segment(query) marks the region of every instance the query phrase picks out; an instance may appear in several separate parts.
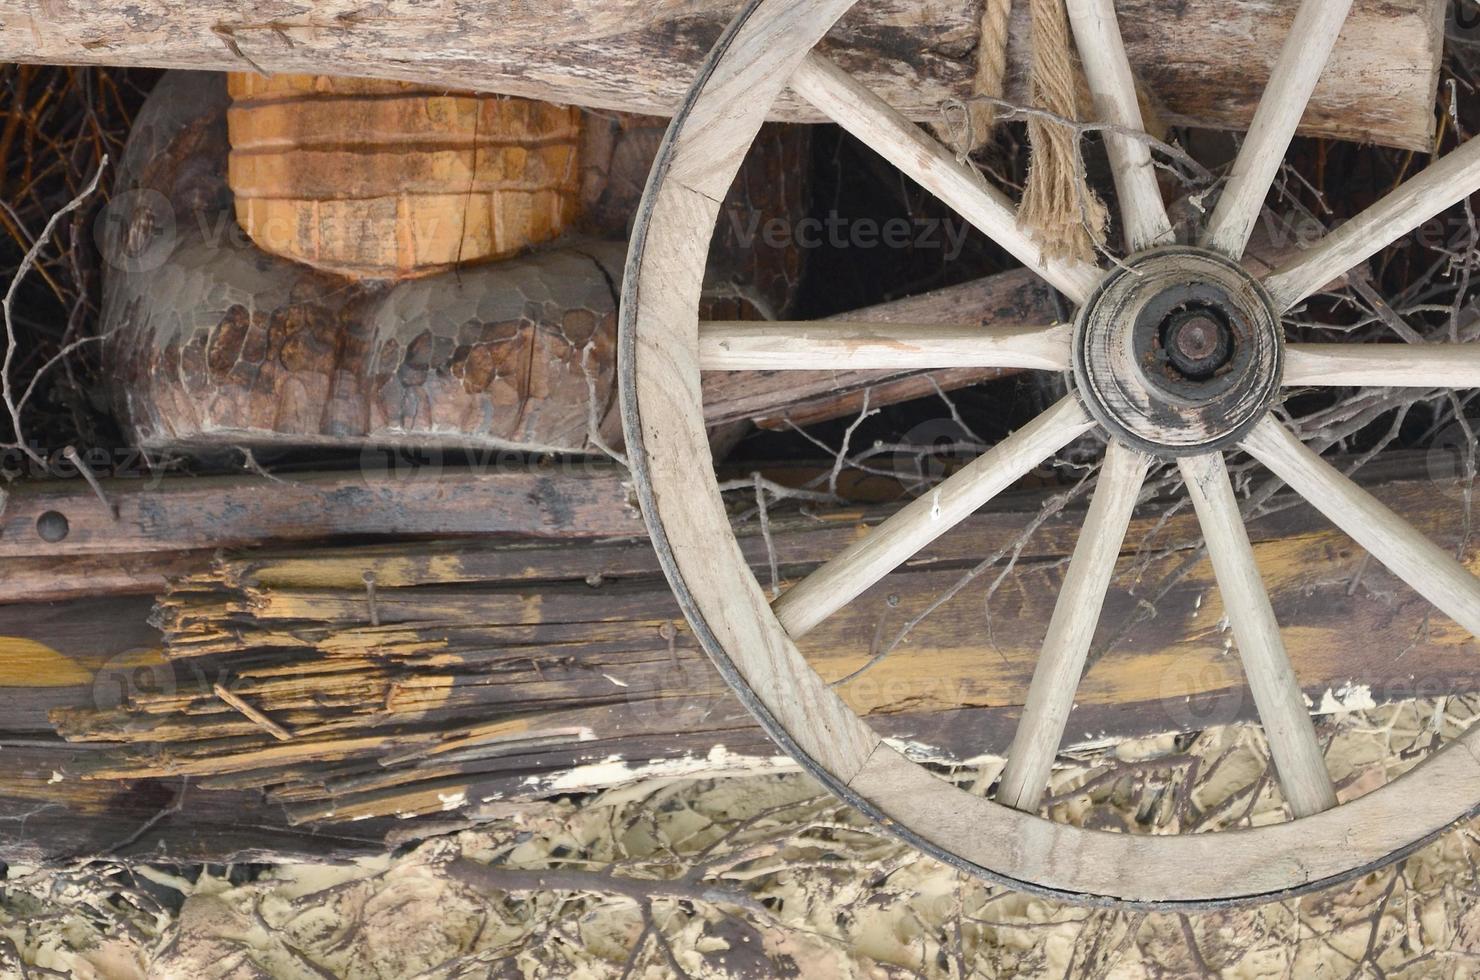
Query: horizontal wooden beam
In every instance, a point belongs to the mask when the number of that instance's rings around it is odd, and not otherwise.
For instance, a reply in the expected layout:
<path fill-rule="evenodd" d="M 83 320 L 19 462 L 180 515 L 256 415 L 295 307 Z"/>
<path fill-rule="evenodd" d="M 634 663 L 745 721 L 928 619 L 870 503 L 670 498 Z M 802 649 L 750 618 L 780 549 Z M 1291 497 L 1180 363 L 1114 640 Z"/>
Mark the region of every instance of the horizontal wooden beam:
<path fill-rule="evenodd" d="M 54 559 L 60 556 L 131 556 L 308 540 L 495 534 L 535 537 L 589 538 L 645 534 L 626 472 L 599 460 L 562 460 L 543 465 L 490 453 L 472 466 L 456 465 L 437 451 L 367 450 L 358 470 L 304 475 L 102 480 L 102 499 L 82 480 L 18 485 L 10 494 L 0 522 L 0 558 Z"/>
<path fill-rule="evenodd" d="M 124 786 L 109 782 L 84 781 L 72 775 L 85 766 L 95 747 L 41 739 L 4 740 L 6 767 L 0 778 L 0 859 L 12 864 L 55 865 L 102 855 L 120 860 L 136 858 L 159 864 L 214 862 L 227 863 L 300 861 L 318 863 L 384 854 L 389 840 L 406 825 L 390 817 L 330 826 L 294 826 L 285 807 L 265 801 L 253 790 L 204 792 L 184 779 L 138 780 Z"/>
<path fill-rule="evenodd" d="M 55 726 L 78 745 L 63 778 L 117 787 L 189 777 L 193 793 L 267 791 L 264 804 L 283 819 L 333 829 L 350 819 L 421 813 L 428 820 L 471 817 L 508 801 L 588 789 L 653 775 L 764 771 L 787 765 L 724 685 L 689 634 L 645 541 L 495 541 L 391 544 L 234 555 L 176 582 L 151 615 L 162 635 L 136 624 L 130 637 L 115 624 L 142 621 L 148 599 L 65 602 L 39 620 L 32 607 L 0 607 L 0 658 L 16 666 L 0 696 L 0 731 L 36 734 Z M 874 667 L 857 673 L 982 558 L 1009 549 L 1042 500 L 1030 494 L 974 516 L 807 637 L 803 647 L 819 671 L 881 731 L 943 761 L 1001 752 L 1011 736 L 1082 514 L 1059 513 L 1028 540 L 1012 570 L 991 567 L 917 625 Z M 1339 710 L 1398 698 L 1480 690 L 1476 641 L 1407 591 L 1309 508 L 1296 504 L 1254 522 L 1249 532 L 1302 688 L 1316 708 Z M 1166 520 L 1148 511 L 1133 522 L 1068 729 L 1069 743 L 1199 727 L 1249 717 L 1252 711 L 1209 564 L 1197 557 L 1198 532 L 1188 511 Z M 884 512 L 868 508 L 796 522 L 773 518 L 774 558 L 782 580 L 795 580 L 860 534 Z M 1457 540 L 1456 502 L 1430 481 L 1384 480 L 1373 492 L 1447 548 Z M 763 538 L 746 533 L 741 544 L 764 581 L 771 561 Z M 276 735 L 239 704 L 272 720 Z M 1149 601 L 1157 614 L 1138 623 Z"/>
<path fill-rule="evenodd" d="M 669 115 L 710 47 L 741 5 L 740 0 L 579 0 L 553 5 L 490 4 L 469 0 L 369 7 L 347 0 L 330 0 L 299 8 L 218 0 L 137 0 L 126 5 L 47 3 L 0 1 L 0 59 L 8 61 L 352 75 L 423 81 L 602 108 Z M 1170 122 L 1233 128 L 1246 127 L 1299 0 L 1185 0 L 1169 7 L 1163 0 L 1122 0 L 1116 5 L 1130 62 Z M 1433 103 L 1442 38 L 1443 0 L 1358 0 L 1304 119 L 1304 133 L 1428 150 L 1434 131 Z M 939 121 L 944 103 L 971 95 L 981 11 L 979 0 L 862 0 L 825 42 L 824 51 L 913 119 Z M 1008 98 L 1023 103 L 1030 52 L 1027 5 L 1015 5 L 1009 46 Z M 777 119 L 818 121 L 811 108 L 787 93 L 776 106 Z"/>

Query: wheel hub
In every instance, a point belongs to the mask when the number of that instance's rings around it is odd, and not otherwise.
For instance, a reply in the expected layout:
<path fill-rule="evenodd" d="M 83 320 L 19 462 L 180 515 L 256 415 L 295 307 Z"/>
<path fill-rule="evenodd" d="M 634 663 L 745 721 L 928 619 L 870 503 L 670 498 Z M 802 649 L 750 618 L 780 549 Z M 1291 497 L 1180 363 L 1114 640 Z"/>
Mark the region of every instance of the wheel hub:
<path fill-rule="evenodd" d="M 1268 409 L 1279 388 L 1284 349 L 1279 318 L 1263 288 L 1239 266 L 1209 251 L 1170 245 L 1133 257 L 1108 276 L 1081 310 L 1075 326 L 1073 367 L 1077 391 L 1087 410 L 1114 435 L 1141 450 L 1160 456 L 1184 456 L 1223 448 L 1241 439 Z"/>
<path fill-rule="evenodd" d="M 1200 307 L 1177 312 L 1162 322 L 1159 338 L 1172 370 L 1188 381 L 1195 382 L 1208 380 L 1227 363 L 1233 352 L 1234 338 L 1230 327 L 1216 308 Z"/>

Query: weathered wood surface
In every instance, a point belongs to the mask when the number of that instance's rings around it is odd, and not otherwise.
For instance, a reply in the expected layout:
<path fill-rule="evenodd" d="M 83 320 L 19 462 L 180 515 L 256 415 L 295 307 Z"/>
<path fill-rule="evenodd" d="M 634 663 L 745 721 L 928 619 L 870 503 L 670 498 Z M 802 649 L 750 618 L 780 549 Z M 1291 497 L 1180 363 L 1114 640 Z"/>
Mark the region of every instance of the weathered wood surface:
<path fill-rule="evenodd" d="M 103 225 L 107 271 L 101 327 L 114 403 L 134 445 L 161 450 L 287 445 L 351 448 L 384 444 L 585 453 L 621 440 L 614 406 L 616 312 L 628 224 L 665 123 L 650 117 L 585 119 L 579 232 L 536 252 L 399 282 L 346 279 L 264 251 L 235 229 L 244 202 L 227 188 L 227 95 L 222 77 L 170 72 L 158 83 L 134 125 L 117 178 L 118 206 Z M 713 240 L 706 308 L 717 319 L 773 318 L 784 315 L 800 283 L 805 250 L 744 237 L 747 221 L 788 224 L 807 212 L 810 133 L 805 127 L 768 127 L 755 142 L 747 164 L 725 201 L 738 220 L 721 222 Z M 275 231 L 299 243 L 284 250 L 313 251 L 335 236 L 322 228 L 309 232 L 295 219 Z M 478 223 L 418 212 L 408 222 L 424 232 L 474 230 Z M 237 153 L 235 175 L 243 181 L 244 161 L 261 158 Z M 343 189 L 368 208 L 365 187 Z M 287 194 L 285 188 L 259 187 L 263 194 Z M 326 219 L 322 207 L 300 210 Z M 309 154 L 322 165 L 322 147 Z"/>
<path fill-rule="evenodd" d="M 232 104 L 227 116 L 231 148 L 228 173 L 237 220 L 254 242 L 270 253 L 357 278 L 399 278 L 507 256 L 558 237 L 578 217 L 581 183 L 582 112 L 572 107 L 522 99 L 502 98 L 385 80 L 287 74 L 265 78 L 251 71 L 226 76 Z"/>
<path fill-rule="evenodd" d="M 102 480 L 106 497 L 118 506 L 116 520 L 82 481 L 16 484 L 0 522 L 0 556 L 9 560 L 0 603 L 53 600 L 77 595 L 157 593 L 215 548 L 323 540 L 325 527 L 337 527 L 336 534 L 368 537 L 481 535 L 485 534 L 598 536 L 642 532 L 625 474 L 596 461 L 561 461 L 552 468 L 527 465 L 517 456 L 494 450 L 473 451 L 470 463 L 444 451 L 386 447 L 363 451 L 356 471 L 292 475 L 273 487 L 282 497 L 263 497 L 259 477 L 191 479 L 171 476 Z M 866 399 L 872 408 L 996 378 L 1005 371 L 960 368 L 930 372 L 848 371 L 707 372 L 702 379 L 707 423 L 715 426 L 751 419 L 771 429 L 858 413 Z M 1065 313 L 1049 287 L 1028 270 L 1017 270 L 842 315 L 838 319 L 1014 324 L 1052 321 Z M 1245 262 L 1255 274 L 1267 273 L 1287 255 L 1257 232 Z M 67 535 L 59 541 L 45 540 L 37 530 L 41 516 L 53 512 L 66 518 Z M 1344 276 L 1325 288 L 1344 286 Z"/>
<path fill-rule="evenodd" d="M 706 423 L 710 425 L 751 418 L 766 427 L 780 427 L 785 419 L 800 424 L 850 413 L 851 399 L 871 388 L 870 404 L 875 407 L 934 392 L 933 381 L 944 391 L 1013 373 L 1002 369 L 957 368 L 939 371 L 897 370 L 705 372 L 702 379 Z M 1002 327 L 1055 323 L 1063 314 L 1051 287 L 1030 270 L 1020 269 L 841 315 L 831 319 L 899 323 L 975 324 Z"/>
<path fill-rule="evenodd" d="M 619 783 L 645 775 L 753 771 L 787 765 L 728 691 L 687 631 L 644 540 L 590 542 L 428 543 L 235 556 L 176 584 L 153 613 L 162 635 L 142 627 L 149 599 L 73 601 L 38 619 L 29 607 L 0 607 L 0 633 L 11 652 L 0 723 L 33 739 L 55 727 L 79 743 L 61 778 L 106 786 L 190 776 L 193 794 L 263 792 L 256 805 L 283 825 L 404 814 L 456 820 L 507 801 Z M 837 687 L 883 733 L 937 759 L 961 759 L 1004 750 L 1010 740 L 1082 513 L 1052 517 L 1027 543 L 1010 575 L 989 570 L 921 623 L 878 665 Z M 1251 538 L 1304 693 L 1325 708 L 1480 689 L 1475 641 L 1408 591 L 1308 508 L 1300 505 L 1254 522 Z M 1155 603 L 1158 614 L 1111 642 L 1191 554 L 1199 536 L 1186 509 L 1155 535 L 1156 553 L 1135 554 L 1158 518 L 1146 512 L 1133 521 L 1069 725 L 1067 742 L 1184 729 L 1253 715 L 1210 568 L 1204 559 Z M 980 559 L 1009 547 L 1042 500 L 1029 494 L 974 517 L 808 636 L 803 651 L 828 681 L 849 677 Z M 855 538 L 883 512 L 866 508 L 772 528 L 778 570 L 790 581 Z M 1456 502 L 1426 481 L 1389 481 L 1373 489 L 1446 547 L 1457 539 Z M 284 741 L 216 696 L 218 684 L 288 731 Z M 747 557 L 766 581 L 765 543 L 753 532 L 741 538 Z"/>
<path fill-rule="evenodd" d="M 138 444 L 155 448 L 270 443 L 346 445 L 373 438 L 423 444 L 505 445 L 528 449 L 588 450 L 592 424 L 611 444 L 620 441 L 612 412 L 615 299 L 609 288 L 621 280 L 622 249 L 609 241 L 624 236 L 664 126 L 652 117 L 591 115 L 585 120 L 581 231 L 591 242 L 398 287 L 352 284 L 270 256 L 220 229 L 231 220 L 224 181 L 226 96 L 219 80 L 172 74 L 161 81 L 130 141 L 119 186 L 157 190 L 175 206 L 178 237 L 169 256 L 145 254 L 110 270 L 105 311 L 108 351 L 120 381 L 114 397 Z M 794 127 L 765 129 L 726 204 L 710 254 L 708 316 L 783 316 L 799 284 L 804 251 L 743 239 L 742 230 L 805 213 L 808 139 Z M 711 425 L 752 418 L 774 426 L 784 417 L 803 423 L 847 413 L 866 387 L 875 407 L 996 377 L 1000 371 L 956 368 L 927 377 L 917 371 L 711 374 L 705 382 Z M 1017 271 L 855 312 L 850 318 L 1018 324 L 1055 318 L 1051 291 L 1029 272 Z M 122 242 L 161 219 L 152 206 L 139 208 L 111 230 Z"/>
<path fill-rule="evenodd" d="M 629 477 L 610 464 L 571 460 L 546 466 L 509 466 L 495 453 L 479 468 L 442 469 L 440 453 L 387 450 L 366 452 L 360 469 L 340 473 L 281 477 L 275 482 L 256 476 L 170 479 L 157 485 L 147 478 L 99 481 L 111 506 L 105 506 L 81 480 L 32 485 L 13 491 L 0 521 L 0 557 L 27 557 L 174 552 L 286 541 L 322 540 L 329 534 L 339 538 L 493 534 L 586 538 L 643 533 L 641 518 L 630 498 Z M 44 539 L 37 527 L 56 527 L 55 513 L 65 518 L 66 535 L 56 542 Z"/>
<path fill-rule="evenodd" d="M 289 823 L 285 808 L 267 803 L 253 790 L 204 792 L 185 779 L 89 782 L 61 775 L 86 766 L 94 748 L 47 741 L 24 743 L 5 739 L 6 771 L 0 778 L 0 860 L 12 864 L 58 864 L 99 856 L 164 863 L 280 861 L 322 862 L 385 854 L 388 840 L 405 825 L 393 817 L 331 826 L 300 827 Z"/>
<path fill-rule="evenodd" d="M 1241 256 L 1316 86 L 1324 72 L 1352 7 L 1352 0 L 1325 0 L 1301 4 L 1267 82 L 1266 92 L 1242 142 L 1221 195 L 1200 241 L 1203 246 L 1230 258 Z"/>
<path fill-rule="evenodd" d="M 0 4 L 0 58 L 13 61 L 359 75 L 429 82 L 602 108 L 668 115 L 690 83 L 699 63 L 741 3 L 737 0 L 590 0 L 540 7 L 455 0 L 435 5 L 394 3 L 370 9 L 341 0 L 295 9 L 265 4 L 147 0 L 120 6 L 7 0 Z M 1248 121 L 1296 9 L 1298 0 L 1122 0 L 1117 6 L 1131 64 L 1171 121 L 1242 128 Z M 1443 0 L 1358 0 L 1305 120 L 1305 132 L 1427 150 L 1433 134 L 1432 102 L 1440 52 Z M 914 119 L 938 120 L 944 100 L 969 96 L 980 17 L 979 0 L 862 0 L 826 41 L 823 50 Z M 1027 5 L 1019 4 L 1013 17 L 1007 96 L 1023 102 L 1028 49 Z M 776 107 L 776 118 L 815 122 L 817 114 L 786 94 Z"/>
<path fill-rule="evenodd" d="M 410 538 L 560 538 L 580 541 L 646 533 L 626 471 L 604 461 L 581 458 L 529 463 L 521 456 L 491 452 L 459 457 L 434 451 L 385 448 L 362 453 L 357 468 L 333 472 L 287 473 L 277 476 L 120 478 L 100 479 L 106 505 L 81 478 L 13 485 L 0 521 L 0 557 L 6 561 L 6 574 L 0 582 L 0 604 L 46 601 L 89 595 L 159 594 L 169 581 L 204 567 L 216 549 L 346 541 L 387 541 Z M 899 494 L 896 481 L 869 478 L 842 485 L 852 500 L 888 500 Z M 771 473 L 799 484 L 818 475 L 812 468 Z"/>
<path fill-rule="evenodd" d="M 0 587 L 0 604 L 51 602 L 88 595 L 153 595 L 162 592 L 171 580 L 199 569 L 209 562 L 213 550 L 127 552 L 100 554 L 14 557 L 6 559 L 6 573 Z"/>

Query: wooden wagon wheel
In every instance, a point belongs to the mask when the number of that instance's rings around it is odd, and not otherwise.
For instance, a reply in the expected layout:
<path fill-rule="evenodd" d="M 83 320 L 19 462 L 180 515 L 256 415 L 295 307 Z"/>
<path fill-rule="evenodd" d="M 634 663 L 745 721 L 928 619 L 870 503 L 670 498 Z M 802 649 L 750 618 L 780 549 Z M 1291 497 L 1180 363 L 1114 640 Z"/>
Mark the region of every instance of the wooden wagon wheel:
<path fill-rule="evenodd" d="M 1222 452 L 1247 451 L 1463 629 L 1480 636 L 1480 578 L 1309 450 L 1271 412 L 1283 384 L 1480 387 L 1480 345 L 1284 344 L 1280 315 L 1331 280 L 1480 187 L 1480 139 L 1457 149 L 1272 274 L 1256 280 L 1237 266 L 1275 174 L 1350 6 L 1350 0 L 1304 0 L 1224 190 L 1196 248 L 1175 244 L 1145 142 L 1125 135 L 1142 124 L 1111 0 L 1068 0 L 1071 19 L 1100 118 L 1121 128 L 1106 135 L 1131 258 L 1107 271 L 1083 261 L 1047 257 L 1017 225 L 1012 204 L 947 149 L 812 49 L 853 0 L 752 0 L 718 42 L 675 119 L 651 177 L 629 252 L 619 353 L 625 435 L 643 509 L 673 589 L 703 646 L 776 740 L 832 791 L 929 853 L 965 870 L 1024 889 L 1079 901 L 1195 905 L 1277 897 L 1326 885 L 1407 853 L 1480 806 L 1480 729 L 1473 729 L 1391 784 L 1339 807 L 1238 510 Z M 1036 815 L 1133 507 L 1153 456 L 1176 460 L 1195 507 L 1283 791 L 1296 819 L 1270 826 L 1208 834 L 1130 835 L 1075 828 Z M 867 726 L 809 666 L 794 641 L 1076 437 L 1098 426 L 1109 436 L 1109 451 L 1052 619 L 995 800 L 969 793 L 910 761 Z M 699 323 L 696 312 L 708 241 L 721 199 L 772 101 L 787 86 L 945 202 L 1079 306 L 1075 323 L 991 331 L 969 326 L 838 323 Z M 1072 372 L 1075 392 L 769 602 L 733 537 L 707 455 L 699 382 L 701 370 L 940 367 L 964 364 Z"/>

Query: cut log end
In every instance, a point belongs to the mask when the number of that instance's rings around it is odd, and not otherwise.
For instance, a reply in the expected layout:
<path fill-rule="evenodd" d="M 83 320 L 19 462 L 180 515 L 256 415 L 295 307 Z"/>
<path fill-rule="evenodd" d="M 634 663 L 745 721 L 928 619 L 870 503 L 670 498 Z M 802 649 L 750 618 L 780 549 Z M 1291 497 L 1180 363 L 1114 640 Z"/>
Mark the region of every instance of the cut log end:
<path fill-rule="evenodd" d="M 361 278 L 402 278 L 442 271 L 454 265 L 506 257 L 559 236 L 577 219 L 581 185 L 582 114 L 574 107 L 380 80 L 292 74 L 271 77 L 232 72 L 227 81 L 233 104 L 228 114 L 229 174 L 237 221 L 261 249 L 325 270 Z"/>

